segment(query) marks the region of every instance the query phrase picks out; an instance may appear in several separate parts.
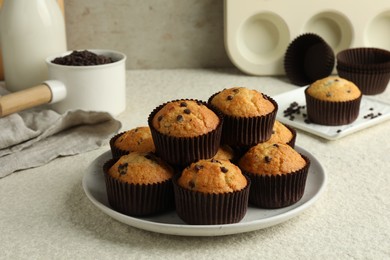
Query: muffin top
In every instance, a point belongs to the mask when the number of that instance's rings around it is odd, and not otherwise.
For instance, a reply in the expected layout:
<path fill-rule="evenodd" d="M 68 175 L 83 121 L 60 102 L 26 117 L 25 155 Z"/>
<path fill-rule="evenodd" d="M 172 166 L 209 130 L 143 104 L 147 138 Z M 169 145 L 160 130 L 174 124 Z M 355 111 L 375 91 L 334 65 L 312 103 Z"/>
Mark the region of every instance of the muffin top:
<path fill-rule="evenodd" d="M 308 95 L 319 100 L 337 102 L 348 101 L 356 99 L 361 96 L 361 92 L 357 86 L 352 82 L 337 76 L 331 76 L 318 80 L 311 84 L 306 90 Z"/>
<path fill-rule="evenodd" d="M 113 166 L 111 166 L 107 173 L 112 177 L 124 182 L 131 184 L 154 184 L 162 182 L 171 179 L 174 173 L 173 169 L 166 163 L 154 154 L 150 152 L 146 153 L 134 152 L 129 153 L 129 154 L 121 156 Z"/>
<path fill-rule="evenodd" d="M 146 126 L 141 126 L 127 131 L 123 133 L 116 139 L 114 143 L 115 147 L 125 151 L 134 152 L 132 151 L 141 152 L 154 152 L 155 148 L 151 133 L 150 128 Z"/>
<path fill-rule="evenodd" d="M 202 135 L 215 130 L 220 122 L 219 117 L 210 109 L 205 105 L 198 101 L 192 100 L 179 100 L 177 101 L 173 101 L 166 104 L 156 113 L 152 120 L 153 127 L 160 133 L 176 137 L 193 137 Z"/>
<path fill-rule="evenodd" d="M 272 134 L 270 138 L 267 142 L 276 143 L 287 143 L 291 141 L 293 137 L 293 133 L 283 124 L 280 121 L 276 120 L 275 121 L 273 128 Z"/>
<path fill-rule="evenodd" d="M 273 103 L 265 96 L 261 93 L 257 91 L 242 87 L 233 87 L 235 88 L 225 89 L 214 96 L 209 102 L 220 110 L 225 114 L 230 116 L 243 117 L 248 117 L 263 116 L 268 114 L 274 111 L 275 107 Z"/>
<path fill-rule="evenodd" d="M 276 175 L 280 175 L 294 172 L 301 169 L 305 167 L 306 162 L 302 156 L 290 146 L 286 144 L 265 142 L 266 143 L 260 143 L 253 147 L 240 159 L 239 164 L 240 168 L 244 171 L 256 174 Z"/>
<path fill-rule="evenodd" d="M 234 157 L 234 151 L 230 146 L 226 145 L 221 145 L 218 149 L 218 150 L 214 157 L 213 158 L 217 160 L 232 160 Z"/>
<path fill-rule="evenodd" d="M 183 170 L 182 174 L 178 180 L 178 185 L 184 188 L 195 191 L 205 193 L 214 193 L 216 194 L 232 192 L 241 190 L 247 186 L 247 181 L 245 177 L 242 173 L 239 167 L 227 160 L 205 159 L 193 163 Z"/>

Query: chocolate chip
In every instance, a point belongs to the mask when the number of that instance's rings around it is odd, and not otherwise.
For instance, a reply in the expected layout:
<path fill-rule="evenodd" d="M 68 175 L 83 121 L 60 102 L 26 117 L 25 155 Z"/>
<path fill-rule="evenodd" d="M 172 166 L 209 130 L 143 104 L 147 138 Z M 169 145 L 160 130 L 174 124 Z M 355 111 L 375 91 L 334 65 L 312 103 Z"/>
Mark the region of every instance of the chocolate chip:
<path fill-rule="evenodd" d="M 181 102 L 180 105 L 180 107 L 187 107 L 187 103 L 185 102 Z"/>
<path fill-rule="evenodd" d="M 182 115 L 178 115 L 176 119 L 177 119 L 178 122 L 183 122 L 184 119 Z"/>
<path fill-rule="evenodd" d="M 214 158 L 213 157 L 210 161 L 210 162 L 215 163 L 217 163 L 221 164 L 221 162 Z"/>
<path fill-rule="evenodd" d="M 220 167 L 220 168 L 223 173 L 227 173 L 228 171 L 228 169 L 224 167 Z"/>
<path fill-rule="evenodd" d="M 194 168 L 197 172 L 204 168 L 204 166 L 202 165 L 196 164 Z"/>
<path fill-rule="evenodd" d="M 333 95 L 329 92 L 327 92 L 326 95 L 326 97 L 331 97 Z"/>
<path fill-rule="evenodd" d="M 233 96 L 229 95 L 228 94 L 227 99 L 228 101 L 233 100 Z"/>
<path fill-rule="evenodd" d="M 273 143 L 273 146 L 278 148 L 279 146 L 279 145 L 275 143 L 274 145 Z"/>
<path fill-rule="evenodd" d="M 270 163 L 272 159 L 273 158 L 268 157 L 270 156 L 265 156 L 264 159 L 265 163 Z"/>
<path fill-rule="evenodd" d="M 123 163 L 125 164 L 120 164 L 118 167 L 118 171 L 120 175 L 125 175 L 127 173 L 128 163 Z"/>
<path fill-rule="evenodd" d="M 343 130 L 339 129 L 338 128 L 337 133 L 339 133 Z"/>
<path fill-rule="evenodd" d="M 192 180 L 188 182 L 188 184 L 191 189 L 195 188 L 195 184 Z"/>
<path fill-rule="evenodd" d="M 237 88 L 232 90 L 234 93 L 239 93 L 239 89 Z"/>
<path fill-rule="evenodd" d="M 190 114 L 191 112 L 191 110 L 189 109 L 185 109 L 184 112 L 186 114 Z"/>
<path fill-rule="evenodd" d="M 163 117 L 161 114 L 158 118 L 158 121 L 160 121 L 164 118 Z"/>

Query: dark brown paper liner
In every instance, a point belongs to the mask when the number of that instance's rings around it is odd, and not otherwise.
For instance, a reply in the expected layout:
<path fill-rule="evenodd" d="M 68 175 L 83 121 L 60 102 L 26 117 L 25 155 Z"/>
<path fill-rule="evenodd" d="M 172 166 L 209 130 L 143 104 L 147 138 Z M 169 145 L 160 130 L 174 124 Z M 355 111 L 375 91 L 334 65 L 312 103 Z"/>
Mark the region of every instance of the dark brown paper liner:
<path fill-rule="evenodd" d="M 184 166 L 201 159 L 208 159 L 213 157 L 217 152 L 220 145 L 223 122 L 223 116 L 219 113 L 211 106 L 205 102 L 188 98 L 187 100 L 193 100 L 201 103 L 216 113 L 220 121 L 216 129 L 200 136 L 194 137 L 174 137 L 163 134 L 154 128 L 152 121 L 155 115 L 163 106 L 169 102 L 163 104 L 153 110 L 148 118 L 148 123 L 151 130 L 153 140 L 155 145 L 156 151 L 160 158 L 173 165 L 184 165 Z M 171 103 L 178 100 L 170 101 Z"/>
<path fill-rule="evenodd" d="M 175 195 L 176 211 L 177 215 L 186 223 L 192 225 L 206 225 L 229 224 L 236 223 L 242 220 L 246 213 L 247 212 L 250 186 L 250 179 L 246 176 L 248 184 L 245 188 L 239 191 L 229 193 L 217 194 L 210 194 L 193 191 L 183 188 L 177 184 L 177 180 L 180 175 L 179 174 L 173 178 L 173 183 Z"/>
<path fill-rule="evenodd" d="M 380 72 L 378 71 L 374 73 L 368 73 L 348 71 L 341 68 L 337 66 L 338 75 L 341 77 L 353 82 L 361 91 L 365 95 L 374 95 L 379 94 L 384 92 L 388 85 L 390 78 L 390 70 L 387 72 Z"/>
<path fill-rule="evenodd" d="M 112 137 L 109 142 L 111 153 L 113 158 L 118 158 L 122 156 L 123 155 L 129 154 L 129 151 L 123 150 L 115 146 L 115 142 L 121 135 L 125 133 L 126 132 L 121 132 Z"/>
<path fill-rule="evenodd" d="M 104 164 L 103 169 L 108 199 L 110 206 L 115 210 L 126 215 L 133 216 L 147 216 L 165 212 L 166 211 L 174 209 L 174 194 L 171 179 L 160 183 L 152 184 L 131 184 L 122 182 L 112 177 L 107 173 L 109 168 L 118 160 L 114 158 Z"/>
<path fill-rule="evenodd" d="M 343 66 L 341 67 L 366 71 L 374 71 L 383 70 L 388 71 L 390 68 L 390 52 L 384 49 L 368 47 L 360 47 L 358 48 L 352 48 L 343 50 L 338 53 L 336 57 L 337 61 L 337 64 Z"/>
<path fill-rule="evenodd" d="M 243 171 L 247 175 L 248 175 L 251 180 L 251 186 L 249 198 L 249 203 L 256 207 L 262 208 L 273 209 L 285 207 L 292 205 L 300 200 L 304 194 L 307 177 L 310 165 L 310 161 L 306 156 L 300 155 L 305 159 L 306 163 L 305 167 L 300 170 L 291 173 L 279 175 L 261 175 Z"/>
<path fill-rule="evenodd" d="M 273 127 L 275 121 L 278 108 L 278 105 L 276 101 L 267 95 L 263 94 L 263 96 L 267 99 L 273 104 L 275 109 L 270 113 L 266 115 L 262 116 L 252 117 L 239 117 L 227 115 L 225 114 L 217 108 L 214 108 L 218 111 L 223 114 L 224 118 L 221 141 L 221 144 L 226 144 L 232 146 L 251 146 L 263 142 L 267 141 L 272 135 Z M 211 105 L 211 101 L 219 92 L 211 96 L 208 101 Z"/>
<path fill-rule="evenodd" d="M 356 120 L 359 114 L 360 106 L 362 95 L 358 98 L 350 101 L 332 102 L 328 101 L 324 101 L 314 98 L 307 94 L 307 87 L 305 90 L 306 106 L 308 118 L 311 122 L 322 125 L 336 126 L 349 124 Z"/>
<path fill-rule="evenodd" d="M 335 61 L 335 56 L 331 47 L 319 35 L 312 33 L 306 33 L 297 37 L 289 44 L 284 57 L 284 68 L 286 75 L 292 83 L 298 86 L 305 86 L 317 80 L 330 75 L 333 69 Z"/>
<path fill-rule="evenodd" d="M 296 128 L 291 127 L 290 125 L 284 124 L 284 126 L 288 129 L 289 129 L 292 134 L 293 135 L 291 140 L 288 142 L 286 143 L 293 148 L 295 147 L 296 137 L 297 137 L 297 133 L 295 129 Z"/>

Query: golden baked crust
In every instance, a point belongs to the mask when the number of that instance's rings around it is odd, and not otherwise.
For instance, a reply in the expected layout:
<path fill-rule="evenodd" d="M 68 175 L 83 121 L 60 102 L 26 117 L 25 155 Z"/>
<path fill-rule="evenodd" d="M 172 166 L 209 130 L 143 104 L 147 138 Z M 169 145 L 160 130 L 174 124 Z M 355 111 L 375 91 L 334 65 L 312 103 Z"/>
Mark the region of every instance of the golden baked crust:
<path fill-rule="evenodd" d="M 172 178 L 174 173 L 172 168 L 162 160 L 153 153 L 148 153 L 132 152 L 127 155 L 121 156 L 115 164 L 108 170 L 108 174 L 112 177 L 124 182 L 132 184 L 153 184 L 162 182 Z"/>
<path fill-rule="evenodd" d="M 152 120 L 153 127 L 160 133 L 176 137 L 193 137 L 203 135 L 216 129 L 220 121 L 217 115 L 205 105 L 200 102 L 192 100 L 179 100 L 170 102 L 163 106 L 155 115 Z"/>
<path fill-rule="evenodd" d="M 274 104 L 265 97 L 260 92 L 243 87 L 235 87 L 233 88 L 225 89 L 220 92 L 214 96 L 211 100 L 211 104 L 215 106 L 225 114 L 230 116 L 243 117 L 249 117 L 262 116 L 266 115 L 270 113 L 275 110 Z"/>
<path fill-rule="evenodd" d="M 267 142 L 276 143 L 287 143 L 291 141 L 293 137 L 293 133 L 283 124 L 277 120 L 276 119 L 273 127 L 273 131 L 272 134 L 270 138 Z"/>
<path fill-rule="evenodd" d="M 232 148 L 230 146 L 226 145 L 221 145 L 218 150 L 217 152 L 213 158 L 217 160 L 232 160 L 234 157 L 234 152 Z"/>
<path fill-rule="evenodd" d="M 146 126 L 142 126 L 127 131 L 122 134 L 116 139 L 114 143 L 115 147 L 125 151 L 134 152 L 134 151 L 139 152 L 154 152 L 155 148 L 151 133 L 150 128 Z"/>
<path fill-rule="evenodd" d="M 311 84 L 307 89 L 307 94 L 314 98 L 325 101 L 331 101 L 335 102 L 355 100 L 361 96 L 361 92 L 357 86 L 352 82 L 337 76 L 330 76 L 325 78 L 318 80 Z"/>
<path fill-rule="evenodd" d="M 188 167 L 184 169 L 181 176 L 178 180 L 178 185 L 184 188 L 204 193 L 213 193 L 217 194 L 237 191 L 241 190 L 247 186 L 247 181 L 245 177 L 242 173 L 239 167 L 227 160 L 206 159 L 208 160 L 200 160 L 197 162 L 193 163 Z"/>
<path fill-rule="evenodd" d="M 278 175 L 286 174 L 294 172 L 301 169 L 305 167 L 306 162 L 302 156 L 290 146 L 286 144 L 265 142 L 252 147 L 239 161 L 239 167 L 243 170 L 255 174 Z"/>

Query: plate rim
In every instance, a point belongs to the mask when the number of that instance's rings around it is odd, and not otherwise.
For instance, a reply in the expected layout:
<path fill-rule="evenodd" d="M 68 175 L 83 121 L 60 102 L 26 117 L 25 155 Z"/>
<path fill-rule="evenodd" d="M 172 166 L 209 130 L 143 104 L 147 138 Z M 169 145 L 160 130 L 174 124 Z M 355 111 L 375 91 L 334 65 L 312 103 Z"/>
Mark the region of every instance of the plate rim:
<path fill-rule="evenodd" d="M 109 150 L 103 153 L 91 162 L 83 176 L 82 181 L 82 185 L 84 192 L 89 200 L 100 210 L 107 215 L 124 224 L 140 229 L 158 233 L 183 236 L 220 236 L 236 234 L 262 229 L 282 223 L 298 215 L 313 205 L 319 198 L 326 188 L 327 180 L 326 170 L 325 169 L 314 155 L 299 146 L 295 146 L 295 149 L 299 152 L 309 157 L 313 166 L 315 163 L 319 170 L 316 174 L 317 181 L 319 181 L 318 187 L 310 198 L 305 202 L 284 212 L 273 216 L 245 222 L 240 222 L 231 224 L 213 225 L 197 225 L 177 224 L 161 223 L 135 217 L 128 216 L 118 212 L 111 208 L 105 205 L 96 198 L 89 189 L 87 181 L 89 177 L 95 173 L 93 168 L 97 166 L 96 164 L 105 157 L 109 157 L 110 152 Z"/>

